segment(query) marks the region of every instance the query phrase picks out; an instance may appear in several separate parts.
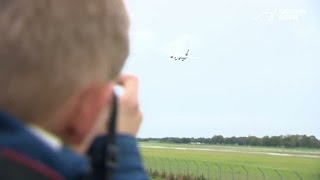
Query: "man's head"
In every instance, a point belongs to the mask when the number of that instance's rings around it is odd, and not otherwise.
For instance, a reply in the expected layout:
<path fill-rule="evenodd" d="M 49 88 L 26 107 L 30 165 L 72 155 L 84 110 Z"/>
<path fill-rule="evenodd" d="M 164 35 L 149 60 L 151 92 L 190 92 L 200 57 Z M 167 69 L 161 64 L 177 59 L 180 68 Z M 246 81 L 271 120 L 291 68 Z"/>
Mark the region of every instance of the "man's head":
<path fill-rule="evenodd" d="M 81 143 L 89 133 L 103 110 L 111 102 L 112 94 L 112 81 L 116 79 L 128 54 L 128 18 L 122 0 L 0 0 L 0 82 L 1 86 L 0 95 L 0 110 L 6 111 L 28 123 L 37 124 L 55 133 L 71 144 Z"/>

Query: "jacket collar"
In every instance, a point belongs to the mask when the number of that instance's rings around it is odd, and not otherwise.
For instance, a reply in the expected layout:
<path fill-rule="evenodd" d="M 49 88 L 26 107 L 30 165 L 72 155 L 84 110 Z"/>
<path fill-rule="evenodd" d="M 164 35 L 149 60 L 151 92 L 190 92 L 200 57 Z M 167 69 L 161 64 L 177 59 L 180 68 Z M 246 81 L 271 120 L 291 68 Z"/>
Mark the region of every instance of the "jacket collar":
<path fill-rule="evenodd" d="M 7 113 L 0 111 L 0 148 L 6 148 L 14 150 L 18 152 L 26 155 L 52 168 L 61 174 L 68 179 L 74 179 L 85 174 L 89 173 L 89 164 L 88 160 L 84 157 L 79 155 L 66 146 L 63 147 L 61 151 L 55 151 L 46 143 L 41 140 L 28 129 L 26 124 L 10 115 Z"/>
<path fill-rule="evenodd" d="M 60 138 L 49 132 L 48 132 L 40 127 L 36 125 L 29 125 L 27 129 L 41 140 L 45 143 L 51 148 L 56 151 L 60 151 L 62 148 L 62 140 L 61 142 Z"/>

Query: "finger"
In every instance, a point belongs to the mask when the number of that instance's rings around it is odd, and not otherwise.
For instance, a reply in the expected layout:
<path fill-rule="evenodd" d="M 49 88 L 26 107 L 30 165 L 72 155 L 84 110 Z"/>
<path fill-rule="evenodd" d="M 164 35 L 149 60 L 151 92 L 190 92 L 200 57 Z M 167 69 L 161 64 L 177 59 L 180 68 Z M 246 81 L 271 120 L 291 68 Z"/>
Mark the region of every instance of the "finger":
<path fill-rule="evenodd" d="M 118 84 L 122 86 L 124 91 L 124 96 L 126 96 L 132 98 L 133 100 L 137 100 L 138 99 L 139 85 L 138 78 L 134 75 L 123 75 L 119 77 Z"/>

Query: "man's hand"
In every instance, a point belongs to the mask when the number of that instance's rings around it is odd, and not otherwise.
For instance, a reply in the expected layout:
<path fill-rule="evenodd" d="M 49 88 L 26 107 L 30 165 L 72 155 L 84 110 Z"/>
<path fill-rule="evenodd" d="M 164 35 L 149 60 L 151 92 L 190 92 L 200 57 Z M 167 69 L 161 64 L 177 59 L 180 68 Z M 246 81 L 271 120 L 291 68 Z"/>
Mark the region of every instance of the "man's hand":
<path fill-rule="evenodd" d="M 142 113 L 140 109 L 139 102 L 139 97 L 138 93 L 139 89 L 139 84 L 138 79 L 136 76 L 130 75 L 121 75 L 118 81 L 118 84 L 123 87 L 123 93 L 119 98 L 119 108 L 117 124 L 117 132 L 121 134 L 125 134 L 133 136 L 136 136 L 138 132 L 140 125 L 142 121 Z"/>

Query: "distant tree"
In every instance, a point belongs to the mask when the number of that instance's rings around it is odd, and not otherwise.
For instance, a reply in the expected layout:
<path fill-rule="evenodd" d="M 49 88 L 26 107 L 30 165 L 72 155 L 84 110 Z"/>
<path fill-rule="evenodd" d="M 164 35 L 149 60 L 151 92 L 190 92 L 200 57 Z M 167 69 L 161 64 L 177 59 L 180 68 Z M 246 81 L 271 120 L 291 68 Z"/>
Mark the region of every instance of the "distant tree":
<path fill-rule="evenodd" d="M 280 136 L 273 136 L 271 137 L 270 137 L 269 141 L 269 145 L 274 147 L 278 147 L 281 146 L 281 140 Z"/>
<path fill-rule="evenodd" d="M 205 137 L 198 138 L 179 138 L 175 137 L 155 138 L 137 138 L 141 142 L 146 142 L 153 141 L 167 143 L 172 143 L 187 144 L 191 143 L 214 144 L 220 144 L 237 145 L 258 146 L 279 147 L 296 148 L 294 147 L 316 148 L 320 148 L 320 142 L 315 136 L 299 135 L 288 135 L 274 136 L 268 137 L 270 136 L 264 136 L 263 138 L 259 138 L 254 136 L 242 137 L 224 137 L 221 135 L 216 135 L 211 138 L 203 138 Z"/>
<path fill-rule="evenodd" d="M 215 135 L 217 136 L 213 136 L 211 139 L 211 142 L 214 144 L 223 144 L 224 142 L 224 137 L 221 135 Z"/>
<path fill-rule="evenodd" d="M 185 144 L 189 144 L 191 142 L 190 138 L 181 138 L 181 143 Z"/>
<path fill-rule="evenodd" d="M 295 136 L 285 136 L 283 140 L 283 143 L 284 147 L 291 148 L 296 147 L 296 141 L 294 137 Z"/>
<path fill-rule="evenodd" d="M 248 145 L 253 146 L 260 146 L 261 144 L 261 143 L 259 139 L 260 138 L 258 138 L 254 136 L 249 136 L 247 142 Z"/>

